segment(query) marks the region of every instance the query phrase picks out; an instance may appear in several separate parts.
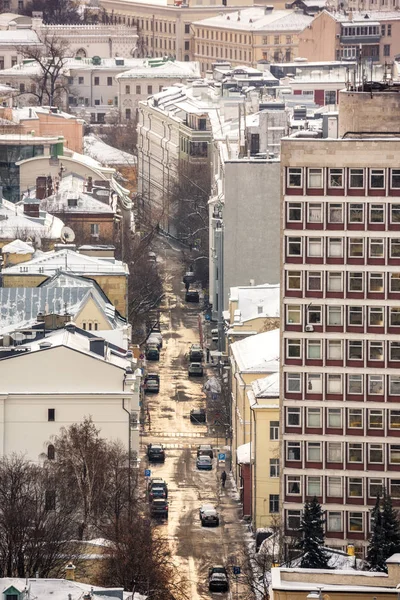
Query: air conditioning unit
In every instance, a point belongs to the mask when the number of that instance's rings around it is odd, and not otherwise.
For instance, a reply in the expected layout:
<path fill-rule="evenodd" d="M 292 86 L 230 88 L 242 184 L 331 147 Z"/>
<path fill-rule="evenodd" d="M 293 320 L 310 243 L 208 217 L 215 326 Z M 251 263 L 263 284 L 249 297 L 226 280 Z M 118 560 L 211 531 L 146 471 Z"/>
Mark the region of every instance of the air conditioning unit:
<path fill-rule="evenodd" d="M 309 324 L 305 326 L 305 331 L 308 332 L 313 332 L 314 330 L 314 326 L 310 324 Z"/>

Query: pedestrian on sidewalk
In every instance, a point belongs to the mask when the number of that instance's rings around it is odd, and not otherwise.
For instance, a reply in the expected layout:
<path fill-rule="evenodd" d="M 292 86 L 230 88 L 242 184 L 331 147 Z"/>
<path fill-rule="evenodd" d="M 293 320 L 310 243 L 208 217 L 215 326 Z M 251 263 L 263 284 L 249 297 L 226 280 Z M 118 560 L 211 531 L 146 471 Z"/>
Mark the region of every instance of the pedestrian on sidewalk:
<path fill-rule="evenodd" d="M 206 347 L 206 362 L 209 363 L 210 361 L 210 351 L 209 347 Z"/>
<path fill-rule="evenodd" d="M 222 487 L 225 488 L 225 486 L 227 475 L 225 471 L 224 470 L 221 474 L 221 479 Z"/>

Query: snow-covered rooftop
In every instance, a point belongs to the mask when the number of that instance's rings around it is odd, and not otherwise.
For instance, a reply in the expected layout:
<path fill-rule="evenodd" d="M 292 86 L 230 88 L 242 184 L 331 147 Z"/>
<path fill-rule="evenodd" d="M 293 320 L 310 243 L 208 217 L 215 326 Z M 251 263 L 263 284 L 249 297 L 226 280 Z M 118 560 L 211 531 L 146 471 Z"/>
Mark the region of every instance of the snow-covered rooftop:
<path fill-rule="evenodd" d="M 35 31 L 31 29 L 25 28 L 24 29 L 6 30 L 0 30 L 0 46 L 5 45 L 14 47 L 20 45 L 42 45 Z"/>
<path fill-rule="evenodd" d="M 112 166 L 134 166 L 137 162 L 136 156 L 124 151 L 118 149 L 105 143 L 102 139 L 94 134 L 90 134 L 83 137 L 84 147 L 84 153 L 93 159 L 105 165 Z"/>
<path fill-rule="evenodd" d="M 12 254 L 34 254 L 35 250 L 31 244 L 18 239 L 16 239 L 8 244 L 4 245 L 1 250 L 3 254 L 9 253 Z"/>
<path fill-rule="evenodd" d="M 253 7 L 226 14 L 221 14 L 204 19 L 193 23 L 194 26 L 205 27 L 214 27 L 246 31 L 269 31 L 273 32 L 278 31 L 300 31 L 306 27 L 314 18 L 296 10 L 273 10 L 267 13 L 264 7 Z"/>
<path fill-rule="evenodd" d="M 59 188 L 56 193 L 48 197 L 41 201 L 41 207 L 53 213 L 91 213 L 114 214 L 114 209 L 106 202 L 100 201 L 84 191 L 85 180 L 81 177 L 73 174 L 69 174 L 63 178 L 60 182 Z"/>
<path fill-rule="evenodd" d="M 200 67 L 198 62 L 166 61 L 160 64 L 152 64 L 148 59 L 142 60 L 137 59 L 137 64 L 130 70 L 123 72 L 116 76 L 116 80 L 123 79 L 133 79 L 147 77 L 152 78 L 179 78 L 195 78 L 200 77 Z"/>
<path fill-rule="evenodd" d="M 264 284 L 257 286 L 242 286 L 231 289 L 231 299 L 237 301 L 237 309 L 240 313 L 235 314 L 234 324 L 244 323 L 258 317 L 279 317 L 280 311 L 280 288 L 279 284 Z"/>
<path fill-rule="evenodd" d="M 395 11 L 373 11 L 369 10 L 360 12 L 356 11 L 351 11 L 351 18 L 348 12 L 345 14 L 341 12 L 332 12 L 324 11 L 337 21 L 344 23 L 348 22 L 352 25 L 358 24 L 369 25 L 377 23 L 379 24 L 382 21 L 387 21 L 400 20 L 399 12 Z"/>
<path fill-rule="evenodd" d="M 251 443 L 250 442 L 244 444 L 237 447 L 236 454 L 237 463 L 240 464 L 250 464 L 251 458 Z"/>
<path fill-rule="evenodd" d="M 240 371 L 254 373 L 274 373 L 279 371 L 279 363 L 280 333 L 278 328 L 267 332 L 263 332 L 236 342 L 231 345 L 231 351 Z"/>
<path fill-rule="evenodd" d="M 279 398 L 280 386 L 280 376 L 279 371 L 266 377 L 255 380 L 251 384 L 253 393 L 257 403 L 259 403 L 259 400 L 265 398 Z"/>
<path fill-rule="evenodd" d="M 3 198 L 0 202 L 0 239 L 14 239 L 23 234 L 26 237 L 32 237 L 32 239 L 41 238 L 56 240 L 60 239 L 63 223 L 59 218 L 44 211 L 39 211 L 39 217 L 34 217 L 24 214 L 24 203 L 15 204 Z"/>
<path fill-rule="evenodd" d="M 63 579 L 30 579 L 28 580 L 20 578 L 0 578 L 0 589 L 5 590 L 12 586 L 21 591 L 26 589 L 30 589 L 30 596 L 42 600 L 66 600 L 68 597 L 71 600 L 81 600 L 85 593 L 93 594 L 93 600 L 108 598 L 112 598 L 115 600 L 123 600 L 124 596 L 123 588 L 105 588 Z M 145 597 L 135 593 L 132 600 L 145 600 Z M 131 599 L 133 594 L 130 594 Z"/>

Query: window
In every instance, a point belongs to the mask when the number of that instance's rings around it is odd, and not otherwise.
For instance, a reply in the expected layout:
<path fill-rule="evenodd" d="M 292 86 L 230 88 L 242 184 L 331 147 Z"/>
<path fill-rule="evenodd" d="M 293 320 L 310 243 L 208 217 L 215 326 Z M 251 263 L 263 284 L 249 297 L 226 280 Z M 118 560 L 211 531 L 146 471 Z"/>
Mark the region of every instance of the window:
<path fill-rule="evenodd" d="M 288 476 L 287 479 L 287 494 L 290 495 L 300 495 L 301 491 L 301 489 L 300 476 Z"/>
<path fill-rule="evenodd" d="M 400 429 L 400 411 L 398 410 L 390 410 L 390 426 L 389 424 L 390 429 Z"/>
<path fill-rule="evenodd" d="M 361 394 L 363 390 L 362 389 L 362 375 L 349 375 L 348 378 L 348 393 L 351 394 Z"/>
<path fill-rule="evenodd" d="M 327 528 L 328 532 L 339 532 L 343 531 L 342 518 L 342 513 L 340 512 L 328 512 L 327 521 Z"/>
<path fill-rule="evenodd" d="M 328 442 L 327 447 L 327 458 L 328 462 L 336 462 L 338 463 L 342 462 L 342 444 L 339 442 Z"/>
<path fill-rule="evenodd" d="M 362 479 L 360 478 L 349 478 L 348 483 L 348 492 L 349 496 L 354 497 L 361 497 L 363 496 L 363 492 Z"/>
<path fill-rule="evenodd" d="M 327 353 L 327 358 L 330 360 L 342 360 L 342 344 L 341 340 L 328 340 Z"/>
<path fill-rule="evenodd" d="M 350 272 L 349 275 L 349 291 L 363 292 L 363 273 L 361 272 Z"/>
<path fill-rule="evenodd" d="M 278 440 L 279 438 L 279 421 L 270 421 L 270 440 Z"/>
<path fill-rule="evenodd" d="M 350 512 L 349 515 L 349 531 L 356 532 L 362 532 L 363 530 L 363 513 L 361 512 Z"/>
<path fill-rule="evenodd" d="M 100 84 L 100 78 L 98 77 L 94 77 L 94 84 L 95 86 L 99 86 Z"/>
<path fill-rule="evenodd" d="M 321 420 L 321 409 L 319 408 L 307 408 L 307 426 L 309 427 L 320 428 L 322 423 Z"/>
<path fill-rule="evenodd" d="M 190 23 L 185 23 L 184 28 L 184 33 L 186 34 L 190 34 Z"/>
<path fill-rule="evenodd" d="M 46 490 L 45 493 L 45 510 L 48 511 L 55 510 L 56 506 L 56 496 L 55 491 L 51 490 Z"/>
<path fill-rule="evenodd" d="M 377 341 L 372 341 L 370 342 L 369 343 L 369 354 L 368 358 L 372 361 L 376 360 L 381 361 L 384 359 L 384 347 L 383 342 Z"/>
<path fill-rule="evenodd" d="M 397 499 L 400 498 L 400 480 L 390 480 L 390 496 Z"/>
<path fill-rule="evenodd" d="M 389 460 L 391 464 L 400 464 L 400 445 L 390 445 L 389 448 Z"/>
<path fill-rule="evenodd" d="M 368 412 L 368 425 L 369 429 L 383 429 L 383 411 L 380 409 L 370 409 Z"/>
<path fill-rule="evenodd" d="M 393 361 L 400 361 L 400 342 L 390 342 L 390 360 Z"/>
<path fill-rule="evenodd" d="M 342 411 L 341 409 L 333 408 L 329 408 L 327 412 L 327 426 L 330 428 L 341 428 L 342 426 Z"/>
<path fill-rule="evenodd" d="M 287 323 L 292 324 L 301 324 L 301 306 L 299 305 L 288 305 L 287 308 Z"/>
<path fill-rule="evenodd" d="M 383 448 L 382 444 L 370 444 L 368 449 L 369 453 L 369 458 L 368 456 L 369 463 L 382 464 L 383 462 Z"/>
<path fill-rule="evenodd" d="M 311 476 L 307 477 L 307 495 L 312 497 L 317 496 L 321 496 L 321 478 L 316 476 Z"/>
<path fill-rule="evenodd" d="M 339 257 L 343 257 L 343 240 L 340 238 L 328 238 L 328 257 L 333 258 Z"/>
<path fill-rule="evenodd" d="M 362 341 L 354 340 L 349 340 L 348 345 L 348 358 L 351 360 L 362 360 L 363 356 L 363 343 Z"/>
<path fill-rule="evenodd" d="M 353 189 L 360 189 L 364 188 L 364 169 L 360 169 L 353 168 L 349 169 L 350 174 L 349 177 L 349 187 Z"/>
<path fill-rule="evenodd" d="M 389 57 L 390 55 L 390 44 L 384 44 L 383 49 L 383 53 L 385 57 Z"/>
<path fill-rule="evenodd" d="M 322 252 L 322 239 L 320 238 L 308 238 L 308 256 L 313 257 L 322 257 L 323 253 Z"/>
<path fill-rule="evenodd" d="M 47 448 L 47 456 L 48 460 L 54 460 L 55 458 L 55 449 L 54 445 L 50 444 Z"/>
<path fill-rule="evenodd" d="M 348 427 L 351 428 L 362 428 L 363 426 L 363 413 L 361 409 L 348 409 Z"/>
<path fill-rule="evenodd" d="M 302 186 L 302 169 L 300 168 L 288 168 L 288 187 L 291 188 L 301 188 Z"/>
<path fill-rule="evenodd" d="M 343 290 L 343 276 L 341 272 L 328 272 L 328 276 L 327 291 L 330 292 L 342 292 Z"/>
<path fill-rule="evenodd" d="M 349 207 L 349 223 L 363 223 L 364 221 L 364 205 L 362 204 L 350 204 Z"/>
<path fill-rule="evenodd" d="M 300 461 L 301 457 L 300 442 L 287 442 L 287 457 L 286 457 L 288 461 Z"/>
<path fill-rule="evenodd" d="M 400 258 L 400 239 L 398 238 L 394 238 L 390 240 L 390 257 L 393 258 Z"/>
<path fill-rule="evenodd" d="M 300 358 L 301 356 L 301 340 L 299 339 L 288 339 L 287 342 L 287 357 L 290 358 Z"/>
<path fill-rule="evenodd" d="M 153 90 L 152 85 L 148 85 L 147 88 L 147 94 L 152 94 L 153 92 Z"/>
<path fill-rule="evenodd" d="M 279 45 L 280 41 L 279 35 L 275 35 L 274 38 L 274 43 L 275 45 Z"/>
<path fill-rule="evenodd" d="M 339 477 L 328 477 L 327 480 L 327 492 L 328 496 L 333 497 L 341 497 L 342 495 L 342 479 Z"/>
<path fill-rule="evenodd" d="M 140 85 L 136 85 L 136 93 L 137 95 L 141 95 L 141 87 Z"/>
<path fill-rule="evenodd" d="M 350 238 L 349 241 L 349 257 L 352 258 L 359 258 L 364 256 L 364 243 L 362 238 Z"/>
<path fill-rule="evenodd" d="M 369 325 L 374 326 L 382 326 L 383 324 L 383 308 L 381 307 L 369 307 Z"/>
<path fill-rule="evenodd" d="M 302 239 L 299 237 L 288 237 L 287 240 L 287 248 L 288 256 L 301 256 L 302 252 Z"/>
<path fill-rule="evenodd" d="M 307 343 L 307 358 L 313 360 L 322 358 L 321 347 L 321 341 L 319 340 L 308 340 Z"/>
<path fill-rule="evenodd" d="M 329 175 L 328 184 L 329 188 L 343 188 L 344 186 L 344 172 L 342 168 L 331 168 L 333 169 L 329 169 Z"/>
<path fill-rule="evenodd" d="M 369 290 L 373 292 L 383 292 L 384 288 L 384 275 L 381 273 L 370 273 L 369 276 Z"/>
<path fill-rule="evenodd" d="M 311 223 L 321 223 L 322 221 L 322 205 L 320 204 L 315 203 L 311 204 L 308 204 L 308 222 Z"/>
<path fill-rule="evenodd" d="M 307 376 L 307 389 L 309 393 L 322 393 L 322 374 L 308 373 Z"/>
<path fill-rule="evenodd" d="M 131 120 L 131 110 L 130 108 L 126 108 L 125 111 L 125 119 L 127 120 Z"/>
<path fill-rule="evenodd" d="M 329 204 L 328 207 L 328 219 L 329 223 L 343 223 L 343 205 L 341 204 Z"/>
<path fill-rule="evenodd" d="M 112 86 L 112 83 L 113 85 L 112 77 L 107 77 L 107 86 Z"/>
<path fill-rule="evenodd" d="M 91 236 L 99 237 L 99 224 L 95 223 L 90 224 Z"/>
<path fill-rule="evenodd" d="M 385 173 L 383 169 L 370 169 L 370 188 L 373 189 L 383 189 L 385 186 Z"/>
<path fill-rule="evenodd" d="M 318 442 L 308 442 L 307 445 L 307 460 L 311 462 L 320 462 L 322 454 L 321 453 L 321 444 Z"/>
<path fill-rule="evenodd" d="M 400 187 L 400 169 L 392 169 L 391 172 L 391 188 L 394 189 L 399 189 Z"/>
<path fill-rule="evenodd" d="M 311 291 L 321 291 L 322 289 L 322 277 L 321 272 L 309 272 L 307 273 L 308 283 L 308 290 Z"/>
<path fill-rule="evenodd" d="M 311 188 L 322 188 L 323 186 L 323 174 L 322 169 L 318 168 L 309 168 L 308 171 L 308 187 Z"/>
<path fill-rule="evenodd" d="M 184 44 L 184 48 L 186 51 L 190 50 L 190 41 L 185 41 Z M 212 47 L 211 47 L 212 49 L 214 48 Z"/>
<path fill-rule="evenodd" d="M 287 518 L 286 520 L 287 524 L 287 528 L 291 530 L 297 530 L 300 528 L 301 522 L 301 511 L 297 510 L 288 510 L 287 513 Z"/>
<path fill-rule="evenodd" d="M 328 306 L 328 325 L 333 326 L 342 326 L 343 324 L 342 307 L 338 306 Z"/>
<path fill-rule="evenodd" d="M 380 496 L 382 496 L 383 490 L 383 480 L 381 479 L 370 479 L 369 482 L 369 497 L 371 498 L 375 498 L 379 495 Z"/>
<path fill-rule="evenodd" d="M 384 206 L 380 204 L 371 204 L 369 208 L 370 212 L 370 222 L 373 223 L 384 223 Z"/>
<path fill-rule="evenodd" d="M 348 448 L 348 461 L 354 463 L 361 463 L 363 459 L 362 444 L 356 443 L 349 443 Z"/>
<path fill-rule="evenodd" d="M 349 312 L 348 316 L 349 320 L 349 325 L 363 325 L 363 307 L 351 306 L 349 308 Z"/>
<path fill-rule="evenodd" d="M 392 204 L 390 207 L 390 222 L 393 223 L 400 223 L 400 204 Z"/>
<path fill-rule="evenodd" d="M 390 280 L 390 291 L 393 292 L 399 292 L 400 290 L 400 273 L 391 273 Z"/>
<path fill-rule="evenodd" d="M 386 33 L 386 25 L 384 24 L 382 25 L 381 26 L 381 33 L 382 37 L 385 37 Z"/>
<path fill-rule="evenodd" d="M 288 285 L 288 290 L 301 290 L 301 272 L 299 271 L 288 271 L 287 277 Z"/>
<path fill-rule="evenodd" d="M 291 222 L 298 222 L 302 221 L 302 207 L 301 203 L 289 203 L 288 206 L 288 221 Z"/>
<path fill-rule="evenodd" d="M 342 376 L 338 374 L 328 374 L 327 379 L 327 393 L 335 394 L 339 394 L 342 393 Z"/>
<path fill-rule="evenodd" d="M 389 38 L 391 36 L 392 26 L 391 24 L 388 24 L 387 29 L 387 34 Z"/>
<path fill-rule="evenodd" d="M 274 494 L 270 494 L 269 499 L 269 512 L 272 513 L 278 513 L 279 511 L 279 495 Z"/>
<path fill-rule="evenodd" d="M 279 459 L 275 458 L 274 459 L 270 459 L 270 477 L 273 478 L 278 478 L 280 474 L 279 461 Z"/>
<path fill-rule="evenodd" d="M 319 324 L 322 322 L 321 317 L 321 306 L 310 304 L 307 308 L 307 322 L 310 324 Z"/>
<path fill-rule="evenodd" d="M 287 376 L 287 392 L 301 392 L 301 375 L 298 373 L 288 373 Z"/>
<path fill-rule="evenodd" d="M 48 411 L 48 421 L 51 422 L 55 421 L 55 409 L 53 408 L 49 408 Z"/>
<path fill-rule="evenodd" d="M 289 426 L 293 426 L 297 427 L 301 425 L 301 419 L 300 408 L 287 408 L 287 425 Z"/>
<path fill-rule="evenodd" d="M 84 77 L 80 76 L 82 77 L 78 77 L 78 83 L 80 84 L 84 84 Z"/>

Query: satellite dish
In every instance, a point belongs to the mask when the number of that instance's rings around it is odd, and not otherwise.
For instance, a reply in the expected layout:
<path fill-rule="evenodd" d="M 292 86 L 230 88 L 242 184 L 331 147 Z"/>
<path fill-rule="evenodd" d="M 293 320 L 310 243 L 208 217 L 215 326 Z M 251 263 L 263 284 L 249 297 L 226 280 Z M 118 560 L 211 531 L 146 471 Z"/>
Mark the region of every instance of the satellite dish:
<path fill-rule="evenodd" d="M 65 243 L 69 243 L 74 241 L 75 239 L 75 234 L 73 230 L 69 227 L 68 226 L 64 226 L 61 231 L 61 240 Z"/>

